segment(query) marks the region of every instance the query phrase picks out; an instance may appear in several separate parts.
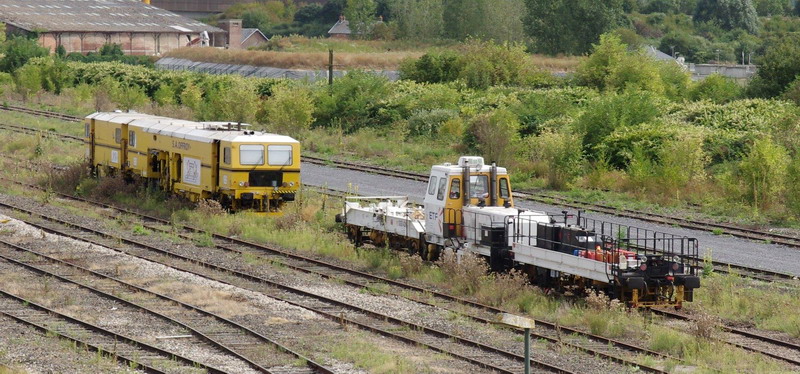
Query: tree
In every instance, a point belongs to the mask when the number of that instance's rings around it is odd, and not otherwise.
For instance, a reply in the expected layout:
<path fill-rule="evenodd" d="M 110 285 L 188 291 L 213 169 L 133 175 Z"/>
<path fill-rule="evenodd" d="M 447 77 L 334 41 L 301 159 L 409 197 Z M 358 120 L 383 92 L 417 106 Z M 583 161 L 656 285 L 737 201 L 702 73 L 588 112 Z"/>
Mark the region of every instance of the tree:
<path fill-rule="evenodd" d="M 757 73 L 757 78 L 753 80 L 748 88 L 752 95 L 756 96 L 773 97 L 779 95 L 786 90 L 788 86 L 800 73 L 800 36 L 789 34 L 777 40 L 772 45 L 768 46 Z"/>
<path fill-rule="evenodd" d="M 37 41 L 21 36 L 15 36 L 7 41 L 4 52 L 5 52 L 5 56 L 0 61 L 0 70 L 7 72 L 12 72 L 24 65 L 32 58 L 39 57 L 43 57 L 49 55 L 49 50 L 38 45 Z"/>
<path fill-rule="evenodd" d="M 376 4 L 374 0 L 347 0 L 347 6 L 344 11 L 345 15 L 349 22 L 349 27 L 351 31 L 351 36 L 356 38 L 363 39 L 367 37 L 375 21 L 376 8 Z"/>
<path fill-rule="evenodd" d="M 622 43 L 618 35 L 611 33 L 607 33 L 600 36 L 600 42 L 593 46 L 592 54 L 578 66 L 576 77 L 581 84 L 600 89 L 604 89 L 608 78 L 627 53 L 627 46 Z"/>
<path fill-rule="evenodd" d="M 412 39 L 429 39 L 438 38 L 442 36 L 444 24 L 443 16 L 444 12 L 444 5 L 442 0 L 397 0 L 389 3 L 391 13 L 395 15 L 394 21 L 396 21 L 400 37 Z"/>
<path fill-rule="evenodd" d="M 699 0 L 697 6 L 694 16 L 694 20 L 698 22 L 713 22 L 727 30 L 732 30 L 738 28 L 744 29 L 753 34 L 757 33 L 759 28 L 758 16 L 752 0 Z"/>
<path fill-rule="evenodd" d="M 551 54 L 563 53 L 574 54 L 582 54 L 588 52 L 593 43 L 597 42 L 601 34 L 617 27 L 623 19 L 623 0 L 598 1 L 592 0 L 526 0 L 527 8 L 527 13 L 524 19 L 527 33 L 534 39 L 534 49 L 539 52 Z"/>

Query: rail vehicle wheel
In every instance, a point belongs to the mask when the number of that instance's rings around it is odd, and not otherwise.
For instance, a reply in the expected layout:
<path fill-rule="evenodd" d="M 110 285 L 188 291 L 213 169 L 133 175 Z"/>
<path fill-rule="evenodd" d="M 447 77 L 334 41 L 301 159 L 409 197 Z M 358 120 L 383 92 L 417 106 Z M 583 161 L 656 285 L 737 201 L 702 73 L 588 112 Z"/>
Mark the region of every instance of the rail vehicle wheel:
<path fill-rule="evenodd" d="M 407 242 L 406 249 L 407 247 L 407 253 L 410 255 L 414 255 L 419 254 L 421 255 L 420 251 L 421 245 L 419 240 L 410 240 L 408 244 Z"/>

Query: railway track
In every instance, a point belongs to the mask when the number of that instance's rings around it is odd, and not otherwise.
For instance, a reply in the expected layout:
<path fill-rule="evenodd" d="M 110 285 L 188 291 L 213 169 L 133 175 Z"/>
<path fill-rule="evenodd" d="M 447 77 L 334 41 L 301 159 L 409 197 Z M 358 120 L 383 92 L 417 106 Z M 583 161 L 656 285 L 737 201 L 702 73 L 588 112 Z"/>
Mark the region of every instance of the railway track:
<path fill-rule="evenodd" d="M 211 235 L 221 243 L 216 246 L 244 255 L 254 255 L 264 258 L 281 267 L 316 275 L 361 289 L 367 289 L 378 284 L 390 285 L 393 289 L 382 289 L 383 292 L 411 300 L 425 305 L 454 311 L 476 322 L 488 324 L 492 323 L 495 317 L 504 310 L 458 298 L 396 281 L 325 262 L 271 247 L 220 235 Z M 660 369 L 637 363 L 630 355 L 639 354 L 662 359 L 680 360 L 676 358 L 630 344 L 547 322 L 542 320 L 537 320 L 538 325 L 547 329 L 533 331 L 533 338 L 571 348 L 619 364 L 638 367 L 645 372 L 661 373 Z M 171 222 L 154 217 L 141 214 L 130 210 L 69 195 L 58 194 L 62 197 L 100 206 L 121 213 L 136 216 L 150 222 L 143 225 L 150 230 L 171 233 L 166 227 L 171 227 Z M 184 239 L 191 240 L 193 234 L 206 232 L 195 228 L 183 226 L 187 232 L 180 235 Z M 522 335 L 522 330 L 514 330 L 518 335 Z M 438 299 L 431 302 L 431 295 Z M 36 186 L 25 185 L 29 188 Z"/>
<path fill-rule="evenodd" d="M 516 198 L 545 204 L 556 205 L 577 209 L 582 209 L 659 224 L 680 226 L 684 228 L 707 231 L 760 241 L 800 248 L 800 238 L 789 235 L 748 228 L 736 225 L 680 218 L 586 202 L 541 193 L 534 191 L 518 191 L 514 194 Z M 364 172 L 422 182 L 427 182 L 428 175 L 395 169 L 354 162 L 331 160 L 310 156 L 303 156 L 301 161 L 314 164 Z M 81 122 L 82 118 L 59 113 L 7 105 L 0 108 L 4 110 L 22 112 L 35 115 L 62 119 L 66 121 Z M 81 141 L 80 137 L 46 131 L 46 133 Z M 31 129 L 13 125 L 3 125 L 18 128 Z M 728 264 L 719 263 L 727 267 Z"/>
<path fill-rule="evenodd" d="M 723 336 L 715 338 L 724 343 L 732 345 L 747 351 L 761 354 L 783 362 L 788 363 L 794 366 L 794 370 L 800 370 L 800 344 L 795 343 L 765 335 L 762 333 L 756 333 L 732 326 L 721 324 L 717 325 Z M 687 321 L 694 321 L 693 317 L 685 314 L 663 309 L 654 309 L 653 313 L 669 318 Z"/>
<path fill-rule="evenodd" d="M 715 262 L 714 265 L 720 272 L 724 272 L 728 269 L 736 269 L 737 273 L 764 280 L 773 280 L 792 278 L 792 275 L 765 271 L 729 264 L 719 262 Z M 340 164 L 317 158 L 310 158 L 303 161 L 330 166 L 341 167 L 368 172 L 375 172 L 368 167 L 370 166 L 352 163 L 346 163 Z M 383 168 L 379 168 L 377 174 L 421 181 L 426 181 L 428 177 L 417 174 L 404 172 L 399 172 L 389 169 Z M 556 203 L 580 209 L 590 209 L 596 211 L 601 211 L 588 204 L 573 201 L 568 203 Z M 552 204 L 553 197 L 547 196 L 542 198 L 546 201 L 538 201 Z M 464 305 L 463 301 L 454 301 L 450 300 L 444 302 L 449 303 Z M 653 222 L 665 224 L 675 224 L 670 222 L 654 220 Z M 607 207 L 615 211 L 606 212 L 611 214 L 622 215 L 615 213 L 616 209 Z M 800 244 L 785 244 L 800 247 Z M 520 195 L 518 198 L 531 198 Z M 543 336 L 539 338 L 552 341 Z M 769 240 L 775 243 L 776 242 L 769 239 L 759 239 L 762 240 Z M 485 306 L 481 306 L 477 309 L 484 309 Z M 387 280 L 379 280 L 384 284 Z M 697 227 L 682 226 L 696 229 Z M 610 340 L 606 345 L 613 344 Z M 629 217 L 631 218 L 642 219 L 639 217 Z M 364 285 L 364 283 L 354 282 L 355 283 Z M 543 321 L 539 321 L 541 326 Z M 717 226 L 708 226 L 711 227 L 719 227 Z M 750 275 L 744 274 L 749 272 Z M 325 277 L 333 277 L 329 275 Z M 252 243 L 247 244 L 252 246 Z"/>
<path fill-rule="evenodd" d="M 12 112 L 16 112 L 28 114 L 50 118 L 53 118 L 71 122 L 78 122 L 82 121 L 82 118 L 74 116 L 61 113 L 43 110 L 29 108 L 18 106 L 4 104 L 0 106 L 0 110 Z"/>
<path fill-rule="evenodd" d="M 49 224 L 45 225 L 28 222 L 48 231 L 120 250 L 130 255 L 163 263 L 165 262 L 152 257 L 169 256 L 182 264 L 170 263 L 165 265 L 247 289 L 259 292 L 282 301 L 314 311 L 336 322 L 354 326 L 405 342 L 426 347 L 434 351 L 441 352 L 490 370 L 509 373 L 522 371 L 522 354 L 508 351 L 432 328 L 416 324 L 378 313 L 273 282 L 251 274 L 182 256 L 160 249 L 118 238 L 103 241 L 98 238 L 88 238 L 85 234 L 67 233 Z M 572 371 L 541 361 L 533 361 L 533 365 L 543 372 L 568 373 Z M 73 230 L 96 231 L 89 236 L 104 235 L 95 230 L 73 226 Z M 125 244 L 126 249 L 114 248 L 116 243 L 121 242 Z M 57 220 L 51 217 L 40 217 L 52 222 Z M 230 274 L 235 275 L 238 280 L 232 282 Z M 319 265 L 305 264 L 308 269 Z M 26 211 L 30 214 L 36 215 L 35 211 Z M 643 369 L 654 373 L 661 371 Z"/>
<path fill-rule="evenodd" d="M 70 283 L 131 308 L 151 314 L 188 331 L 199 341 L 208 343 L 225 353 L 237 358 L 251 366 L 254 370 L 264 373 L 276 373 L 269 364 L 282 355 L 291 356 L 291 360 L 301 359 L 308 365 L 292 370 L 281 369 L 280 373 L 305 374 L 317 373 L 324 374 L 333 374 L 331 370 L 239 324 L 203 309 L 146 289 L 96 271 L 73 264 L 25 247 L 0 240 L 0 244 L 13 250 L 0 255 L 3 260 L 66 283 Z M 192 364 L 196 364 L 193 360 L 183 359 Z M 221 370 L 212 368 L 212 371 L 221 373 Z"/>
<path fill-rule="evenodd" d="M 120 361 L 129 367 L 140 369 L 147 373 L 164 374 L 171 370 L 179 369 L 185 372 L 191 372 L 224 373 L 223 371 L 163 349 L 158 348 L 147 343 L 71 317 L 44 306 L 40 305 L 29 299 L 19 297 L 0 289 L 0 313 L 24 325 L 29 326 L 45 334 L 53 335 L 103 355 L 111 359 Z"/>

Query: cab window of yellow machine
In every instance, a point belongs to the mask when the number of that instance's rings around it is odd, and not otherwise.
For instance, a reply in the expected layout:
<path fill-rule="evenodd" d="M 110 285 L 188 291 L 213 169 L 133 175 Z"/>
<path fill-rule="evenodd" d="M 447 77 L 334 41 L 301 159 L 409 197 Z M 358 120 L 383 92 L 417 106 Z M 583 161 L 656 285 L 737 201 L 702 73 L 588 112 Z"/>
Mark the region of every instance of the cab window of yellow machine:
<path fill-rule="evenodd" d="M 229 147 L 224 147 L 223 150 L 223 162 L 226 164 L 230 165 L 231 163 L 231 148 Z"/>
<path fill-rule="evenodd" d="M 130 131 L 129 132 L 129 143 L 131 147 L 135 147 L 136 145 L 136 133 L 132 130 Z"/>
<path fill-rule="evenodd" d="M 240 164 L 245 165 L 264 165 L 264 145 L 240 145 Z"/>
<path fill-rule="evenodd" d="M 500 194 L 500 198 L 504 199 L 508 199 L 510 197 L 509 190 L 508 180 L 505 178 L 501 178 L 500 181 L 500 186 L 499 190 Z"/>
<path fill-rule="evenodd" d="M 451 182 L 450 191 L 449 195 L 450 199 L 459 199 L 460 197 L 460 188 L 461 188 L 460 184 L 460 179 L 453 179 Z"/>
<path fill-rule="evenodd" d="M 288 145 L 268 145 L 268 161 L 269 165 L 274 166 L 287 166 L 292 164 L 292 146 Z"/>

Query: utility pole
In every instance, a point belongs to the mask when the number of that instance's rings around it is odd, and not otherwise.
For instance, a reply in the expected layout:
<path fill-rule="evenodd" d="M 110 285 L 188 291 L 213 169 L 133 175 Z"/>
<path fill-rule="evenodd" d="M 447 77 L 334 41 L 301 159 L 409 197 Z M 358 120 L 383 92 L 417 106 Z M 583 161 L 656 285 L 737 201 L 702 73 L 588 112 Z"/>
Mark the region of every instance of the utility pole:
<path fill-rule="evenodd" d="M 328 81 L 329 85 L 333 85 L 333 64 L 334 58 L 333 49 L 329 49 L 329 54 L 328 75 Z"/>

